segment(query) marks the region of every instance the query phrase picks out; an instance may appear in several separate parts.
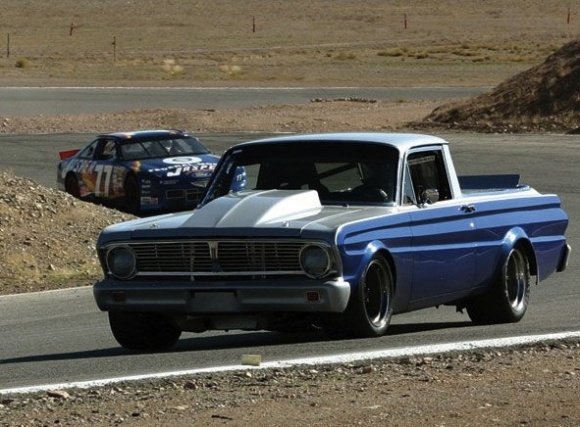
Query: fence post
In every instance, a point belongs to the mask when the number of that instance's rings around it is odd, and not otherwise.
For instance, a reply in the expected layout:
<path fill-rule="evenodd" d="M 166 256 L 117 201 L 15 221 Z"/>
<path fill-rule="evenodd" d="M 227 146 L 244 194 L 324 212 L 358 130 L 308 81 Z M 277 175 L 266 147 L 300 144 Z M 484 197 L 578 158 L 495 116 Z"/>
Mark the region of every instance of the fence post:
<path fill-rule="evenodd" d="M 8 59 L 10 56 L 10 33 L 7 33 L 7 42 L 6 53 Z"/>

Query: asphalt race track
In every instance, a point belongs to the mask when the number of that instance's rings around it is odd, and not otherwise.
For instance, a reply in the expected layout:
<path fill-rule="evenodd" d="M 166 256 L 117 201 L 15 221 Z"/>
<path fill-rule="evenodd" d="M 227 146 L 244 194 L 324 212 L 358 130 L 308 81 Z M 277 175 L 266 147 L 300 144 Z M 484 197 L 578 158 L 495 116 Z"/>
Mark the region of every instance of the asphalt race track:
<path fill-rule="evenodd" d="M 98 88 L 62 88 L 52 87 L 40 88 L 0 87 L 0 116 L 20 116 L 111 113 L 137 109 L 160 109 L 173 108 L 202 109 L 235 108 L 253 105 L 304 104 L 315 98 L 331 99 L 356 98 L 389 101 L 433 100 L 469 97 L 482 92 L 485 88 L 456 87 L 452 88 L 439 87 L 427 88 L 288 88 Z"/>
<path fill-rule="evenodd" d="M 580 254 L 580 184 L 578 172 L 580 137 L 557 135 L 506 135 L 438 134 L 450 141 L 458 174 L 521 173 L 521 182 L 529 184 L 541 192 L 559 194 L 571 220 L 567 235 L 573 250 L 571 261 L 567 270 L 550 278 L 532 290 L 530 306 L 524 319 L 518 324 L 487 326 L 472 326 L 466 314 L 456 313 L 451 306 L 394 316 L 388 336 L 376 339 L 330 341 L 317 334 L 289 335 L 261 332 L 185 334 L 173 351 L 161 354 L 132 354 L 119 347 L 110 334 L 105 314 L 96 310 L 90 288 L 27 295 L 0 297 L 0 390 L 41 384 L 92 380 L 101 378 L 204 368 L 220 365 L 238 365 L 242 354 L 261 354 L 263 362 L 337 354 L 347 352 L 381 350 L 411 346 L 571 331 L 580 331 L 580 290 L 577 282 Z M 94 135 L 0 135 L 0 170 L 11 170 L 18 175 L 31 178 L 46 186 L 55 187 L 56 166 L 58 151 L 81 146 Z M 199 137 L 217 153 L 237 142 L 258 137 L 254 134 L 204 135 Z"/>

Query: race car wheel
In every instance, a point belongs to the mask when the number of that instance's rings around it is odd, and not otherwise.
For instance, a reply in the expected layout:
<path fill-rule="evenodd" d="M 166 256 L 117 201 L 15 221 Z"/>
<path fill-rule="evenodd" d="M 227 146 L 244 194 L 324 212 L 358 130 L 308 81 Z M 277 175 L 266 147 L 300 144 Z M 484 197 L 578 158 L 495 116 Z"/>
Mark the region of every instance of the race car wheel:
<path fill-rule="evenodd" d="M 374 256 L 366 266 L 363 276 L 344 313 L 339 316 L 331 316 L 325 319 L 323 327 L 333 335 L 344 335 L 356 337 L 372 337 L 384 335 L 389 325 L 393 311 L 394 281 L 391 269 L 387 261 L 382 256 Z"/>
<path fill-rule="evenodd" d="M 65 183 L 65 191 L 71 195 L 76 198 L 80 198 L 80 189 L 78 181 L 75 175 L 71 173 L 66 176 Z"/>
<path fill-rule="evenodd" d="M 522 319 L 528 307 L 530 291 L 530 270 L 529 261 L 525 252 L 517 247 L 512 249 L 502 267 L 501 274 L 492 286 L 488 293 L 477 298 L 468 304 L 466 308 L 470 319 L 477 324 L 515 323 Z"/>
<path fill-rule="evenodd" d="M 168 317 L 160 313 L 109 311 L 109 318 L 110 327 L 114 337 L 120 345 L 130 350 L 137 351 L 162 351 L 171 348 L 177 341 L 181 334 L 181 330 L 174 326 Z"/>
<path fill-rule="evenodd" d="M 138 183 L 136 178 L 134 175 L 130 175 L 126 180 L 124 187 L 124 200 L 125 210 L 129 213 L 136 215 L 138 215 L 140 210 L 140 191 Z"/>

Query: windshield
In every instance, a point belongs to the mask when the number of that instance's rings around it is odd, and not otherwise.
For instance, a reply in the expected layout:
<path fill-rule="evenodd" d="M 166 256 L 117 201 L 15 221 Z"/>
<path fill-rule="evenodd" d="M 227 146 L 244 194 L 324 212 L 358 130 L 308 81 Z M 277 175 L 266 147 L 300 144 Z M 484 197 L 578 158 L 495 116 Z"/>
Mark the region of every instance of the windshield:
<path fill-rule="evenodd" d="M 209 150 L 201 144 L 198 139 L 191 137 L 185 137 L 181 138 L 162 139 L 136 142 L 124 143 L 121 147 L 122 156 L 124 160 L 139 160 L 151 158 L 155 158 L 173 156 L 209 154 Z"/>
<path fill-rule="evenodd" d="M 242 191 L 279 189 L 284 190 L 316 190 L 323 204 L 394 203 L 396 194 L 398 151 L 391 147 L 376 144 L 342 141 L 314 141 L 312 142 L 295 142 L 245 146 L 232 152 L 223 161 L 207 193 L 204 203 L 223 195 Z"/>

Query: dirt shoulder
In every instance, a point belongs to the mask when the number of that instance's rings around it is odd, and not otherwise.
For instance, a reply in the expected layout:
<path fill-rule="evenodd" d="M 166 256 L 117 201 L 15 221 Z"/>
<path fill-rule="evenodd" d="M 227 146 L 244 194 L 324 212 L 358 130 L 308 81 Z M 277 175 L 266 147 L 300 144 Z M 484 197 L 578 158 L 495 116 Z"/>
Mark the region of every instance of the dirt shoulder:
<path fill-rule="evenodd" d="M 138 110 L 107 114 L 89 114 L 19 117 L 4 118 L 0 125 L 0 133 L 11 134 L 36 133 L 97 133 L 121 130 L 164 128 L 180 128 L 192 133 L 231 132 L 304 132 L 348 131 L 366 130 L 371 131 L 389 131 L 405 129 L 408 122 L 421 120 L 442 103 L 436 100 L 411 102 L 407 101 L 378 101 L 374 99 L 319 99 L 304 104 L 269 106 L 256 106 L 245 108 L 232 108 L 217 110 L 191 110 L 181 109 L 159 110 Z"/>
<path fill-rule="evenodd" d="M 482 350 L 464 353 L 420 356 L 389 360 L 377 360 L 348 365 L 307 366 L 285 369 L 251 370 L 117 384 L 89 389 L 54 390 L 23 395 L 0 396 L 0 426 L 92 425 L 97 426 L 146 426 L 153 425 L 176 426 L 188 425 L 249 427 L 257 425 L 288 427 L 303 424 L 315 426 L 392 425 L 401 427 L 430 426 L 577 426 L 580 422 L 580 408 L 577 404 L 580 342 L 565 341 L 508 349 Z"/>

